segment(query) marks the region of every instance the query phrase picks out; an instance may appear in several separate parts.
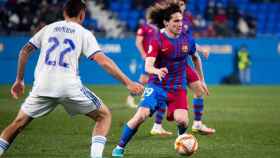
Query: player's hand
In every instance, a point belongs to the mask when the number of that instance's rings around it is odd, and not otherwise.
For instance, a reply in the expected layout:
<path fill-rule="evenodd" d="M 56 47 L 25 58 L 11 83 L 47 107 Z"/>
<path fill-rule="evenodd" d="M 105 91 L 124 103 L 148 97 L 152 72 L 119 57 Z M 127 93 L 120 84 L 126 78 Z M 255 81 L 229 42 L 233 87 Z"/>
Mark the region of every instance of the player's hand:
<path fill-rule="evenodd" d="M 131 82 L 131 83 L 127 85 L 128 90 L 129 90 L 132 95 L 138 95 L 138 96 L 142 95 L 142 94 L 144 91 L 144 86 L 143 85 L 136 82 Z"/>
<path fill-rule="evenodd" d="M 162 80 L 166 75 L 168 73 L 168 69 L 165 67 L 163 68 L 157 69 L 157 71 L 155 73 L 158 77 L 161 82 Z"/>
<path fill-rule="evenodd" d="M 204 92 L 208 97 L 210 94 L 208 88 L 205 82 L 206 81 L 202 81 L 202 87 L 204 91 Z"/>
<path fill-rule="evenodd" d="M 11 93 L 14 98 L 17 99 L 24 94 L 24 90 L 25 86 L 24 85 L 24 81 L 20 80 L 16 80 L 11 89 Z"/>

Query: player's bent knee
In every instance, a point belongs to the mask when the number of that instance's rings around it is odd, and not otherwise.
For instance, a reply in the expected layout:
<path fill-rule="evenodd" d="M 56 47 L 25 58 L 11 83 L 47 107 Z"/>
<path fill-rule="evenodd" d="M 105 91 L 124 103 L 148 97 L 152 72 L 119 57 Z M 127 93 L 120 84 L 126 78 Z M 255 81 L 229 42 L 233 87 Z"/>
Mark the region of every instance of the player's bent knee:
<path fill-rule="evenodd" d="M 112 115 L 111 114 L 110 110 L 106 107 L 108 106 L 102 105 L 99 109 L 91 112 L 87 114 L 86 115 L 91 118 L 95 121 L 107 120 L 111 120 Z"/>
<path fill-rule="evenodd" d="M 99 111 L 100 113 L 100 117 L 105 118 L 109 118 L 109 120 L 112 116 L 110 111 L 107 106 L 103 105 L 102 106 Z"/>
<path fill-rule="evenodd" d="M 140 124 L 144 122 L 149 116 L 149 109 L 145 108 L 141 108 L 141 106 L 133 117 L 132 120 L 132 121 L 136 123 L 136 124 Z"/>
<path fill-rule="evenodd" d="M 195 97 L 202 97 L 204 94 L 205 93 L 201 83 L 202 82 L 198 81 L 193 83 L 190 85 L 190 86 L 192 90 L 194 93 Z"/>
<path fill-rule="evenodd" d="M 175 118 L 176 123 L 180 125 L 187 125 L 187 120 L 181 117 L 177 118 Z"/>

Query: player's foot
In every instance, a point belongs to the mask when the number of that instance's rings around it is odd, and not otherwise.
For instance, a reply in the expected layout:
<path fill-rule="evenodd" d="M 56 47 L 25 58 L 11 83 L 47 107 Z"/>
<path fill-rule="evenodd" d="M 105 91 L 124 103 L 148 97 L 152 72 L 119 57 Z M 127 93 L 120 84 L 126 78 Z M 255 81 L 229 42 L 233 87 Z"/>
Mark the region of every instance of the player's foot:
<path fill-rule="evenodd" d="M 172 132 L 166 131 L 166 130 L 162 128 L 156 129 L 157 128 L 152 128 L 151 132 L 150 130 L 151 135 L 156 135 L 165 136 L 169 136 L 173 134 Z"/>
<path fill-rule="evenodd" d="M 129 107 L 133 108 L 137 108 L 137 103 L 136 105 L 134 99 L 130 94 L 127 98 L 127 101 L 126 102 Z"/>
<path fill-rule="evenodd" d="M 192 132 L 194 132 L 205 135 L 210 135 L 215 133 L 216 132 L 214 128 L 210 128 L 208 127 L 204 124 L 196 125 L 194 124 L 192 127 Z"/>
<path fill-rule="evenodd" d="M 112 152 L 112 157 L 123 157 L 124 155 L 124 149 L 122 148 L 115 147 Z"/>

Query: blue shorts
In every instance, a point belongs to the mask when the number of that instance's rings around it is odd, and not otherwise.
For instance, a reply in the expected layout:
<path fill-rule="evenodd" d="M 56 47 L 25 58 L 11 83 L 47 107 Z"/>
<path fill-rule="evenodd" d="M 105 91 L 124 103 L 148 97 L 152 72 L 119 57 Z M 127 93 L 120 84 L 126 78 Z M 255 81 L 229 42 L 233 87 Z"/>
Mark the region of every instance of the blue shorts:
<path fill-rule="evenodd" d="M 152 116 L 154 112 L 158 109 L 165 109 L 167 105 L 167 92 L 162 88 L 156 85 L 152 84 L 147 84 L 147 87 L 146 85 L 145 89 L 143 96 L 143 99 L 142 97 L 140 104 L 139 102 L 139 107 L 143 107 L 151 109 L 150 110 L 150 116 Z"/>

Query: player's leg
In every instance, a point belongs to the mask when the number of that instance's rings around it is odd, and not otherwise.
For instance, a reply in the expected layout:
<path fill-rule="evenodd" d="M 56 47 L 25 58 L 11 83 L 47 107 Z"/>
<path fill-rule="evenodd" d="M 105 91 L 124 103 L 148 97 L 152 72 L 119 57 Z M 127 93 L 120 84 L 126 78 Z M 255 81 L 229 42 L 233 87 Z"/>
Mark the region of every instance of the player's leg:
<path fill-rule="evenodd" d="M 176 109 L 174 112 L 174 119 L 177 125 L 178 135 L 182 135 L 182 134 L 186 133 L 188 126 L 189 119 L 188 118 L 188 111 L 185 109 Z"/>
<path fill-rule="evenodd" d="M 21 110 L 20 110 L 17 115 L 17 116 L 2 132 L 0 136 L 0 156 L 8 149 L 10 145 L 16 137 L 28 124 L 28 123 L 32 121 L 32 118 L 26 114 Z"/>
<path fill-rule="evenodd" d="M 206 125 L 202 123 L 202 118 L 204 110 L 204 100 L 203 96 L 204 94 L 204 90 L 201 81 L 197 81 L 190 83 L 190 87 L 194 94 L 193 101 L 193 105 L 194 119 L 192 129 L 193 132 L 198 132 L 202 134 L 211 134 L 215 133 L 215 129 L 207 127 Z"/>
<path fill-rule="evenodd" d="M 150 113 L 150 109 L 145 107 L 139 107 L 136 113 L 125 125 L 122 132 L 120 140 L 118 144 L 114 149 L 112 152 L 112 156 L 115 157 L 123 157 L 124 152 L 124 148 L 125 148 L 127 144 L 135 134 L 136 133 L 139 126 L 149 117 Z"/>
<path fill-rule="evenodd" d="M 95 110 L 85 115 L 91 118 L 95 121 L 95 126 L 92 132 L 92 138 L 91 153 L 91 157 L 94 158 L 101 158 L 103 154 L 104 147 L 107 140 L 106 137 L 110 129 L 111 125 L 111 113 L 107 107 L 103 104 L 98 110 Z"/>
<path fill-rule="evenodd" d="M 88 88 L 84 87 L 80 87 L 78 84 L 77 88 L 73 88 L 68 90 L 68 96 L 59 100 L 62 105 L 69 115 L 73 116 L 77 114 L 83 114 L 89 117 L 95 121 L 96 122 L 95 126 L 92 131 L 91 154 L 91 158 L 101 158 L 103 154 L 104 147 L 107 141 L 106 137 L 110 128 L 111 124 L 111 113 L 109 110 L 99 97 L 98 97 L 91 91 Z"/>
<path fill-rule="evenodd" d="M 157 135 L 166 136 L 172 135 L 172 132 L 170 132 L 164 129 L 162 125 L 162 122 L 165 115 L 166 110 L 166 106 L 161 106 L 161 104 L 155 113 L 154 125 L 153 126 L 150 132 L 152 136 L 153 135 Z"/>
<path fill-rule="evenodd" d="M 185 133 L 188 127 L 188 104 L 186 96 L 186 90 L 182 89 L 179 89 L 174 92 L 169 92 L 168 97 L 169 102 L 168 106 L 167 115 L 167 119 L 170 121 L 175 121 L 177 125 L 178 135 L 181 135 Z"/>
<path fill-rule="evenodd" d="M 34 96 L 35 95 L 31 95 L 27 97 L 25 101 L 21 107 L 20 111 L 19 111 L 17 116 L 13 122 L 5 128 L 1 134 L 0 139 L 0 157 L 1 155 L 6 150 L 7 150 L 10 145 L 19 133 L 21 133 L 24 128 L 25 127 L 35 118 L 41 117 L 47 114 L 53 110 L 56 106 L 56 99 Z"/>
<path fill-rule="evenodd" d="M 143 95 L 144 97 L 140 103 L 136 113 L 135 114 L 128 122 L 124 127 L 120 140 L 118 144 L 114 149 L 112 152 L 112 156 L 115 157 L 123 157 L 124 149 L 129 141 L 134 136 L 137 131 L 138 127 L 146 120 L 146 118 L 152 115 L 157 107 L 158 103 L 165 99 L 167 95 L 165 91 L 162 89 L 154 85 L 149 85 L 149 83 L 146 87 Z"/>
<path fill-rule="evenodd" d="M 203 87 L 198 75 L 195 70 L 194 70 L 189 66 L 187 66 L 187 80 L 189 84 L 189 87 L 192 91 L 194 95 L 193 100 L 193 107 L 194 119 L 192 129 L 193 132 L 198 132 L 202 134 L 211 134 L 215 132 L 215 130 L 211 128 L 209 128 L 205 125 L 202 122 L 202 118 L 204 110 L 204 100 L 203 96 L 205 92 L 204 91 Z"/>

